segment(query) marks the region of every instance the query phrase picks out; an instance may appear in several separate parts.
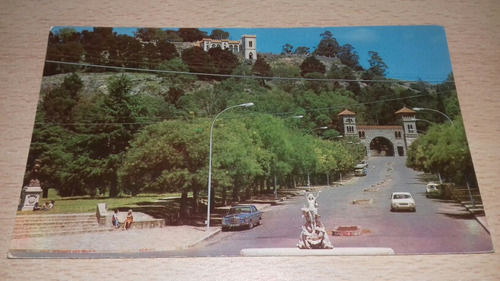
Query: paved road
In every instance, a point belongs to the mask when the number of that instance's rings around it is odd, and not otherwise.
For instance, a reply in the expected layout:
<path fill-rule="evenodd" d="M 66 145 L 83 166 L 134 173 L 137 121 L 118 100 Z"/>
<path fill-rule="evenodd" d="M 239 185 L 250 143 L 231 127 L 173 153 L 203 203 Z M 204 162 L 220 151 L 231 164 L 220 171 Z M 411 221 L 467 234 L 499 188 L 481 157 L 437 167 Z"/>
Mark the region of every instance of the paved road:
<path fill-rule="evenodd" d="M 337 226 L 358 225 L 364 230 L 360 236 L 350 237 L 329 236 L 334 247 L 385 247 L 392 248 L 396 254 L 428 254 L 491 252 L 493 248 L 490 234 L 458 203 L 425 198 L 425 183 L 420 179 L 423 175 L 405 167 L 405 157 L 374 157 L 369 160 L 368 176 L 358 177 L 339 187 L 331 187 L 323 189 L 318 198 L 320 219 L 330 232 Z M 234 256 L 239 256 L 241 249 L 252 248 L 295 248 L 298 241 L 301 227 L 304 222 L 300 209 L 306 202 L 304 197 L 299 196 L 280 206 L 274 206 L 264 209 L 264 217 L 263 224 L 250 230 L 219 232 L 216 226 L 208 232 L 203 228 L 168 226 L 161 229 L 150 229 L 97 233 L 18 239 L 12 241 L 11 248 L 18 251 L 10 251 L 17 257 L 62 257 L 85 258 L 140 257 Z M 389 198 L 392 191 L 410 191 L 414 197 L 417 207 L 416 212 L 390 212 Z M 373 204 L 352 204 L 356 200 L 371 200 Z M 200 243 L 207 235 L 212 237 Z"/>
<path fill-rule="evenodd" d="M 388 247 L 394 249 L 396 254 L 431 254 L 489 252 L 493 249 L 490 234 L 458 203 L 425 198 L 425 185 L 421 178 L 422 174 L 405 167 L 405 157 L 372 157 L 369 161 L 368 176 L 360 177 L 340 187 L 334 187 L 323 189 L 318 198 L 320 219 L 330 232 L 338 226 L 358 225 L 363 229 L 362 235 L 351 237 L 330 237 L 334 247 Z M 300 233 L 300 228 L 304 221 L 299 210 L 305 203 L 305 198 L 297 198 L 289 204 L 269 208 L 265 213 L 263 225 L 250 230 L 224 232 L 192 249 L 166 253 L 166 255 L 189 256 L 237 256 L 242 248 L 295 247 Z M 390 194 L 395 191 L 409 191 L 414 197 L 417 208 L 416 212 L 390 212 Z M 356 199 L 365 202 L 371 199 L 373 204 L 352 204 Z"/>

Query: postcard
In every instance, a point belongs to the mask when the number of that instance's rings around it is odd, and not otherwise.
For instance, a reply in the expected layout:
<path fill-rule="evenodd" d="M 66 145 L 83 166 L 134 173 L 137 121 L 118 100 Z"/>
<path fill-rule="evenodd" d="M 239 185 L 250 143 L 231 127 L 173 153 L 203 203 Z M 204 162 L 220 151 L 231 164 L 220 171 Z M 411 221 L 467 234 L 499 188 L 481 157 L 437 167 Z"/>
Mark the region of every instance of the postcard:
<path fill-rule="evenodd" d="M 32 136 L 9 253 L 9 258 L 97 258 L 162 257 L 384 255 L 490 253 L 494 251 L 462 119 L 444 28 L 440 26 L 394 26 L 259 28 L 135 28 L 57 26 L 50 30 L 37 110 Z"/>

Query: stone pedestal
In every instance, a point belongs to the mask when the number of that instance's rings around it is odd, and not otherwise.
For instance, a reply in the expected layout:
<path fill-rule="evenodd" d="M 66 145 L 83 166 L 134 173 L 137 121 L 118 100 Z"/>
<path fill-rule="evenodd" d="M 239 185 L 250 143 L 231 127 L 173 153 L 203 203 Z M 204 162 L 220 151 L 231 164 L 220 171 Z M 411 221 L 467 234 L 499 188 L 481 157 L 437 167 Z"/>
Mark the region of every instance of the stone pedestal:
<path fill-rule="evenodd" d="M 97 220 L 100 225 L 107 225 L 111 223 L 108 223 L 108 211 L 107 204 L 105 203 L 98 203 L 97 206 L 96 212 L 96 216 Z"/>
<path fill-rule="evenodd" d="M 21 196 L 21 202 L 17 209 L 20 211 L 24 211 L 28 210 L 32 211 L 36 203 L 39 203 L 39 200 L 43 191 L 41 187 L 37 186 L 27 186 L 22 189 Z"/>

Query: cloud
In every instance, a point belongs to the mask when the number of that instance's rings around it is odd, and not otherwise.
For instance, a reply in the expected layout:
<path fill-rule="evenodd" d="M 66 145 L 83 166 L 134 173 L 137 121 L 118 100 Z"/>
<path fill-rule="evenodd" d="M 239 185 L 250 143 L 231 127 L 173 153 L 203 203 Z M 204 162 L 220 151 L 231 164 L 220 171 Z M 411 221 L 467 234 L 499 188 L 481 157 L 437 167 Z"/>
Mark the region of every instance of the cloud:
<path fill-rule="evenodd" d="M 346 33 L 345 33 L 343 37 L 345 41 L 350 42 L 354 43 L 352 44 L 359 43 L 371 43 L 375 42 L 379 40 L 379 38 L 374 30 L 370 28 L 348 28 Z"/>

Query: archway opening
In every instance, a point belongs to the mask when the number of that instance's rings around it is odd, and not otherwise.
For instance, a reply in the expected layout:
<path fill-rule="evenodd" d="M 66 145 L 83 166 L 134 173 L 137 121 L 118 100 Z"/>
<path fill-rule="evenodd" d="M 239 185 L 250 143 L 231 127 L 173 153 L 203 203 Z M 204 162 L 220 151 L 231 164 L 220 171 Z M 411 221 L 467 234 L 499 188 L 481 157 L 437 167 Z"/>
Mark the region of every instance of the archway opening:
<path fill-rule="evenodd" d="M 391 141 L 386 138 L 382 137 L 375 137 L 370 143 L 370 154 L 373 156 L 393 156 L 395 155 L 394 146 Z"/>

